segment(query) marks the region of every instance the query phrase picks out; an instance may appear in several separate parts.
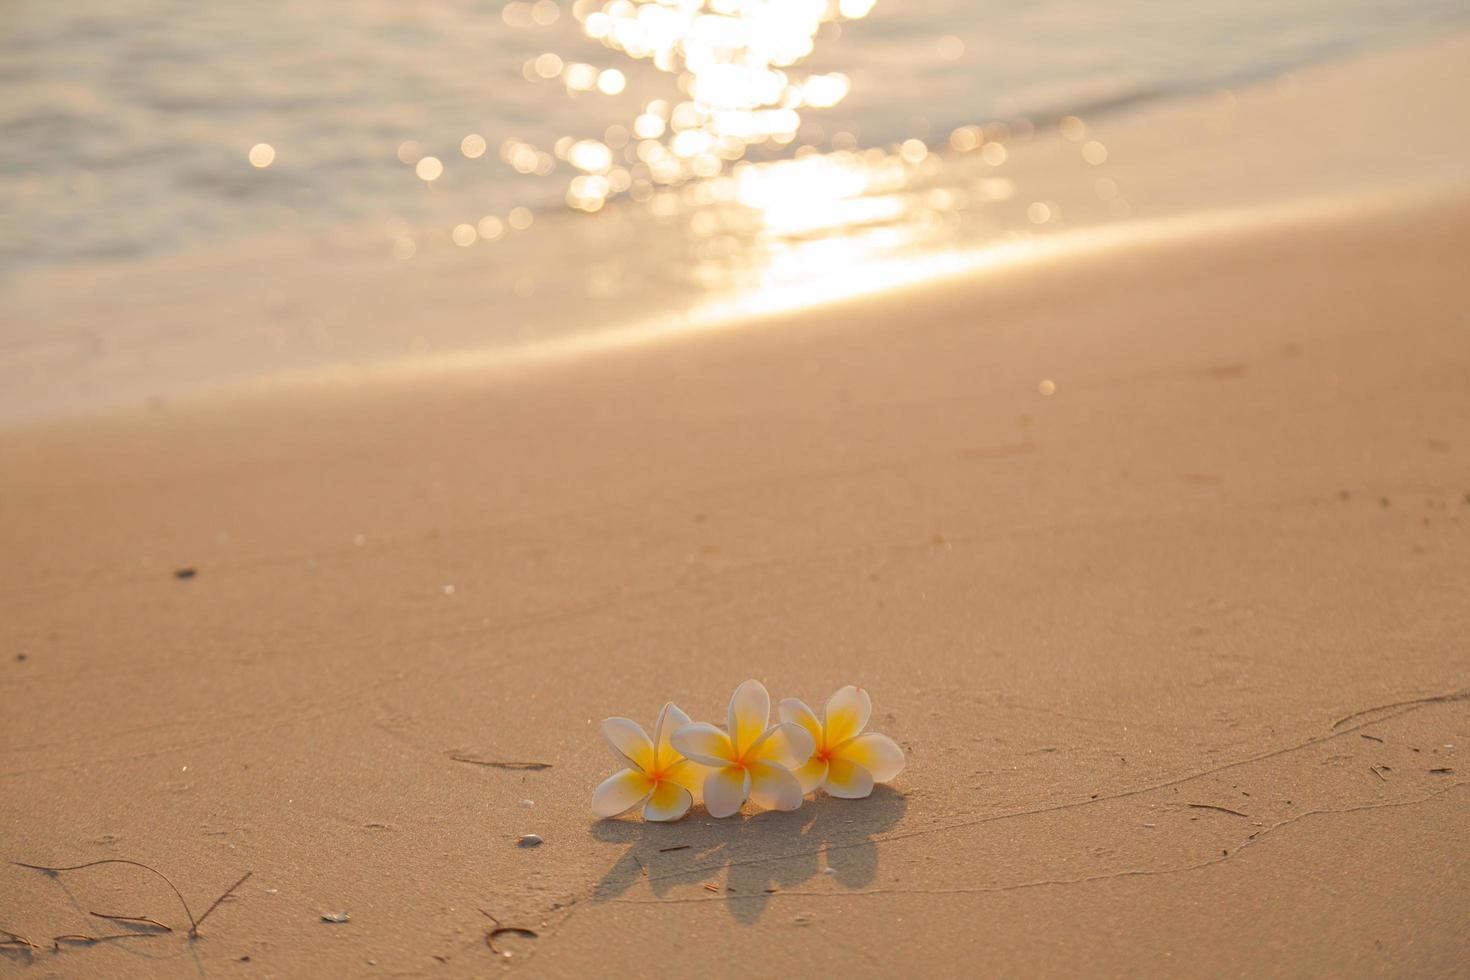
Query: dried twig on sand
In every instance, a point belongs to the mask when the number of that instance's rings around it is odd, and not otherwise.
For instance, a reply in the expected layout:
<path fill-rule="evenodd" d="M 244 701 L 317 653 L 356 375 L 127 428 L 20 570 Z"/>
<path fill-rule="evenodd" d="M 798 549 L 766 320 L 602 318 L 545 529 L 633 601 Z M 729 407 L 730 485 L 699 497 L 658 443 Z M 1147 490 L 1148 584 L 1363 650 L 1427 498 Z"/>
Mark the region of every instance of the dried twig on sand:
<path fill-rule="evenodd" d="M 168 933 L 173 931 L 171 927 L 154 919 L 144 916 L 133 916 L 99 913 L 95 911 L 88 913 L 92 916 L 129 925 L 140 927 L 153 927 Z"/>
<path fill-rule="evenodd" d="M 494 923 L 492 928 L 486 933 L 485 940 L 487 946 L 493 954 L 498 956 L 507 955 L 507 951 L 501 950 L 495 943 L 496 938 L 503 935 L 511 935 L 534 939 L 539 937 L 538 933 L 528 928 L 509 926 L 502 926 L 499 919 L 483 909 L 478 910 Z"/>
<path fill-rule="evenodd" d="M 531 761 L 508 761 L 486 760 L 451 752 L 448 757 L 454 761 L 481 766 L 511 770 L 530 771 L 538 771 L 553 767 L 551 763 Z"/>
<path fill-rule="evenodd" d="M 177 897 L 190 923 L 189 938 L 197 938 L 199 925 L 241 884 L 251 876 L 252 872 L 247 872 L 207 908 L 205 913 L 196 919 L 180 891 L 168 877 L 159 870 L 140 862 L 127 859 L 102 859 L 77 865 L 60 867 L 44 866 L 20 862 L 12 862 L 17 866 L 53 874 L 84 869 L 111 864 L 118 864 L 140 868 L 161 879 Z M 63 936 L 54 938 L 53 943 L 63 940 L 97 942 L 116 937 Z M 125 917 L 99 916 L 105 918 L 114 918 L 119 920 L 134 919 L 141 921 L 141 917 Z M 130 933 L 123 936 L 151 935 L 144 933 Z"/>
<path fill-rule="evenodd" d="M 242 884 L 252 876 L 253 871 L 248 871 L 233 884 L 210 905 L 194 924 L 191 932 L 191 936 L 197 935 L 198 926 L 224 901 Z"/>
<path fill-rule="evenodd" d="M 1249 818 L 1249 815 L 1236 810 L 1221 806 L 1208 804 L 1188 803 L 1186 807 L 1197 809 L 1211 810 L 1241 817 Z"/>

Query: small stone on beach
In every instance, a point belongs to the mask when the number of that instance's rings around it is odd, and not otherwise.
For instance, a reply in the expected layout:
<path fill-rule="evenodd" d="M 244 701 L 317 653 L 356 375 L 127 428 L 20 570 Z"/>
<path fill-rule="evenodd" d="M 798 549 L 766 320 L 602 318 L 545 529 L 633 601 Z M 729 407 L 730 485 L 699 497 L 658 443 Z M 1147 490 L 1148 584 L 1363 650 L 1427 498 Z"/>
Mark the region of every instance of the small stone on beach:
<path fill-rule="evenodd" d="M 539 846 L 543 843 L 543 838 L 535 834 L 525 834 L 517 837 L 517 847 L 528 848 Z"/>
<path fill-rule="evenodd" d="M 345 912 L 339 912 L 337 913 L 323 913 L 320 919 L 324 922 L 338 924 L 350 922 L 350 915 Z"/>

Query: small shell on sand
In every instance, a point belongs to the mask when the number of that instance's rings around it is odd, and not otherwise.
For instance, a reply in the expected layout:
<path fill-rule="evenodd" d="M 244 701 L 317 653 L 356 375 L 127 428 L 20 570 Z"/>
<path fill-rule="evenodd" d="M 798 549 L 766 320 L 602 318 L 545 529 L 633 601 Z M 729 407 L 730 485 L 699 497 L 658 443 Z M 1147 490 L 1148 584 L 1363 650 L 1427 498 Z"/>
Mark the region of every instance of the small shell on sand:
<path fill-rule="evenodd" d="M 517 846 L 524 848 L 536 847 L 543 843 L 543 838 L 535 834 L 525 834 L 517 837 Z"/>

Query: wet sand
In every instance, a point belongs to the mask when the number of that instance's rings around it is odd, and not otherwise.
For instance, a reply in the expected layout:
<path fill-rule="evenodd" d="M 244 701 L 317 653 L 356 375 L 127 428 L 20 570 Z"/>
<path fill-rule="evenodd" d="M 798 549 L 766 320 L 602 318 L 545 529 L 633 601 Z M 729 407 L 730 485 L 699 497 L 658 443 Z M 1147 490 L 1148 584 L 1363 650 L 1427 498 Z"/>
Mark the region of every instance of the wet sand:
<path fill-rule="evenodd" d="M 176 934 L 49 950 L 52 935 L 119 933 L 92 910 L 189 924 L 166 885 L 120 864 L 51 876 L 7 864 L 0 872 L 0 925 L 49 948 L 0 948 L 7 971 L 118 976 L 612 975 L 637 973 L 1456 975 L 1470 958 L 1470 799 L 1463 756 L 1470 733 L 1470 352 L 1465 283 L 1470 191 L 1405 194 L 1069 253 L 734 330 L 483 372 L 223 395 L 0 430 L 0 783 L 0 859 L 44 865 L 131 858 L 167 873 L 197 915 L 246 870 L 254 873 L 189 942 Z M 590 791 L 614 767 L 595 725 L 612 713 L 650 722 L 666 698 L 700 718 L 719 718 L 731 688 L 749 676 L 812 703 L 850 681 L 871 690 L 876 726 L 906 747 L 910 768 L 867 801 L 813 800 L 798 812 L 662 825 L 590 819 Z M 539 935 L 498 938 L 511 957 L 493 958 L 481 910 Z M 549 763 L 543 770 L 500 769 L 465 760 Z"/>

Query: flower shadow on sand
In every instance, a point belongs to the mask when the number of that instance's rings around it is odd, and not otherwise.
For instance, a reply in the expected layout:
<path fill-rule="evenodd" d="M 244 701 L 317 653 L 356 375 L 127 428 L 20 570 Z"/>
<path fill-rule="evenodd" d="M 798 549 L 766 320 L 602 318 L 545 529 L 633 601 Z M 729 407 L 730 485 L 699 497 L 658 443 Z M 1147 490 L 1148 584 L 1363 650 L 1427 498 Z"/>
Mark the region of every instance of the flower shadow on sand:
<path fill-rule="evenodd" d="M 617 900 L 643 882 L 651 889 L 655 900 L 668 898 L 678 889 L 686 896 L 725 900 L 734 919 L 749 925 L 758 920 L 775 894 L 795 888 L 819 876 L 850 890 L 864 887 L 876 880 L 879 856 L 875 836 L 895 828 L 907 807 L 905 796 L 887 786 L 877 786 L 870 798 L 855 801 L 819 796 L 793 812 L 768 811 L 741 818 L 716 820 L 699 809 L 678 824 L 663 824 L 624 819 L 594 823 L 592 835 L 600 841 L 629 845 L 596 886 L 591 899 L 595 904 Z M 714 894 L 691 893 L 690 885 L 714 886 Z"/>

